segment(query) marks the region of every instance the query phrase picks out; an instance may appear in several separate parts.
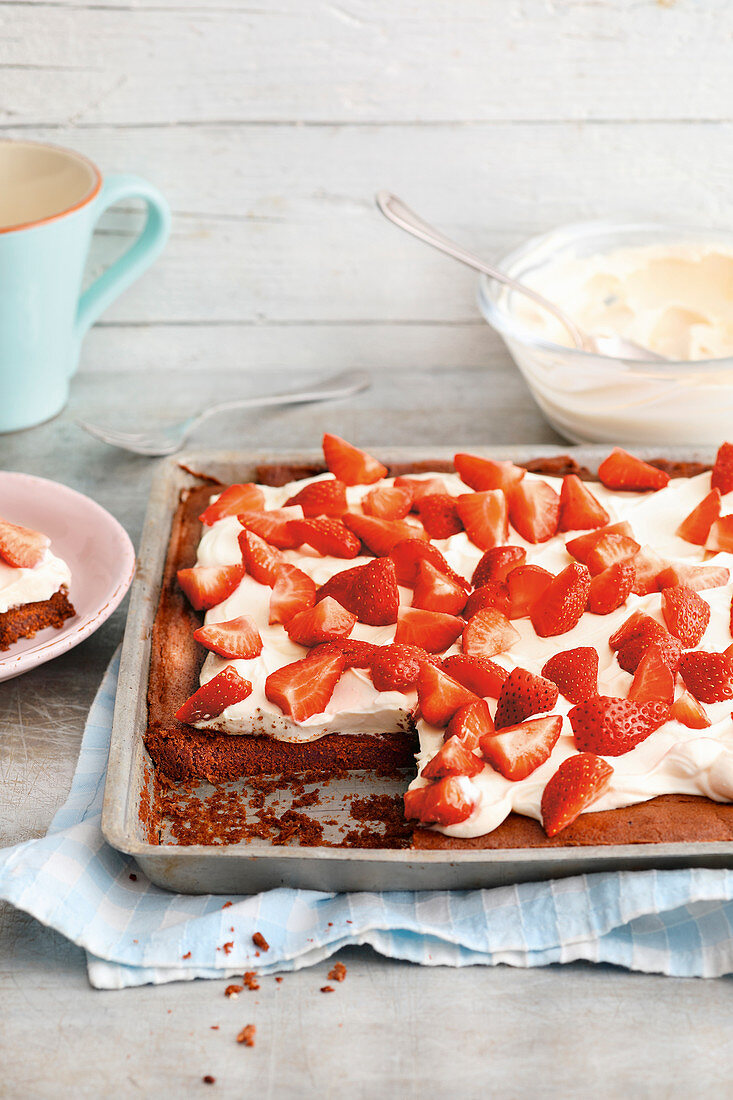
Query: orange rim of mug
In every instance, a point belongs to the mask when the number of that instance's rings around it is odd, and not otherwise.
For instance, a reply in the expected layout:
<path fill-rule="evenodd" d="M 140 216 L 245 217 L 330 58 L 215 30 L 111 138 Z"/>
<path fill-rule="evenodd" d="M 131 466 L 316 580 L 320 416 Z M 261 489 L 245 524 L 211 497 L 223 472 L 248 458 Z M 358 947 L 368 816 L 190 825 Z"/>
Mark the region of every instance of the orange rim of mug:
<path fill-rule="evenodd" d="M 55 150 L 63 153 L 84 163 L 92 170 L 94 181 L 90 191 L 70 207 L 48 216 L 30 221 L 7 226 L 0 226 L 0 235 L 20 231 L 50 223 L 73 213 L 91 202 L 98 194 L 102 185 L 102 175 L 96 164 L 87 157 L 75 151 L 53 143 L 10 139 L 0 140 L 0 146 L 5 145 L 31 146 Z"/>

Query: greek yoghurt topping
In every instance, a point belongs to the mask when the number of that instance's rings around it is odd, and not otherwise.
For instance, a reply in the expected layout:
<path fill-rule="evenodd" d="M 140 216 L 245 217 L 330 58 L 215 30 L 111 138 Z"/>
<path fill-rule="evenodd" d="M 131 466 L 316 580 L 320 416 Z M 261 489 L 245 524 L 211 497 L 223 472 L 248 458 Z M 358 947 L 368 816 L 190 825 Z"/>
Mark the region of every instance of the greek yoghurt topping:
<path fill-rule="evenodd" d="M 47 600 L 62 587 L 68 587 L 72 578 L 67 563 L 47 549 L 41 561 L 32 568 L 14 568 L 0 561 L 0 613 L 36 602 Z"/>

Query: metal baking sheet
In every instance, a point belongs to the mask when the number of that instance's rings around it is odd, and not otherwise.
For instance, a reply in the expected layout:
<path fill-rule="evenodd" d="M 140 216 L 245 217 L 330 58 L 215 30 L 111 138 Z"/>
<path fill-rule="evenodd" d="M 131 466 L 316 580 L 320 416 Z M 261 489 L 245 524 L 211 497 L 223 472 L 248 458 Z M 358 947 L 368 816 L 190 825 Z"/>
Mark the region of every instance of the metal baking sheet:
<path fill-rule="evenodd" d="M 150 843 L 142 808 L 153 801 L 153 769 L 142 740 L 148 715 L 146 702 L 152 627 L 157 605 L 172 519 L 182 489 L 199 483 L 188 471 L 208 474 L 226 483 L 255 479 L 255 467 L 271 462 L 304 463 L 321 461 L 321 453 L 190 452 L 167 460 L 159 471 L 151 491 L 125 633 L 103 808 L 102 831 L 112 846 L 133 856 L 144 873 L 159 886 L 184 893 L 252 893 L 282 885 L 327 891 L 427 889 L 469 889 L 614 869 L 666 868 L 683 866 L 733 867 L 733 842 L 652 844 L 536 849 L 449 851 L 327 846 L 355 826 L 351 799 L 401 792 L 408 782 L 358 772 L 319 787 L 320 804 L 309 809 L 309 816 L 323 823 L 325 845 L 307 846 L 270 837 L 230 843 L 180 844 L 173 829 L 162 827 L 156 843 Z M 609 447 L 524 446 L 471 448 L 472 453 L 520 461 L 557 454 L 569 454 L 594 470 Z M 379 448 L 379 457 L 388 463 L 450 460 L 456 448 Z M 712 461 L 712 452 L 688 449 L 665 449 L 670 459 Z M 268 804 L 277 814 L 292 794 L 281 789 L 268 794 Z M 228 786 L 244 806 L 252 791 L 245 780 Z M 203 784 L 181 797 L 207 798 L 215 788 Z M 659 450 L 648 449 L 641 457 L 653 457 Z"/>

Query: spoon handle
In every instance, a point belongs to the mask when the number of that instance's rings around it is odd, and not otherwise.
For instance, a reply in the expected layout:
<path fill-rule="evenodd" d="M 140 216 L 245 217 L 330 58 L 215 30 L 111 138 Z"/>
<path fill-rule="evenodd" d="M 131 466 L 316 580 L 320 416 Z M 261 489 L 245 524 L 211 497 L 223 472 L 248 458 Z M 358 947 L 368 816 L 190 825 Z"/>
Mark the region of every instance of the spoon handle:
<path fill-rule="evenodd" d="M 446 237 L 424 221 L 396 196 L 386 191 L 379 191 L 376 196 L 376 203 L 381 212 L 391 221 L 399 227 L 455 259 L 485 274 L 515 291 L 524 295 L 549 312 L 566 328 L 578 348 L 587 349 L 588 345 L 582 333 L 570 318 L 553 303 L 537 292 L 486 263 L 469 251 Z"/>

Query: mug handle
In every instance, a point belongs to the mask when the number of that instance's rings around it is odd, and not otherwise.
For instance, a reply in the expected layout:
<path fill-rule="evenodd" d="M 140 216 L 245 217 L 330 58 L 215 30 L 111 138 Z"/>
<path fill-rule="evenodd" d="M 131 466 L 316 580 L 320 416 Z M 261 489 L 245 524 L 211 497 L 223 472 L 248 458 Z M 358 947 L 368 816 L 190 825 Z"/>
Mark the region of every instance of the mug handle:
<path fill-rule="evenodd" d="M 104 181 L 97 210 L 97 220 L 108 208 L 125 199 L 136 198 L 143 199 L 147 206 L 147 219 L 143 231 L 130 248 L 97 278 L 82 294 L 79 301 L 75 325 L 76 338 L 80 341 L 88 329 L 119 294 L 127 288 L 153 261 L 162 249 L 169 235 L 171 219 L 169 206 L 162 194 L 152 185 L 140 177 L 125 174 L 110 176 Z"/>

